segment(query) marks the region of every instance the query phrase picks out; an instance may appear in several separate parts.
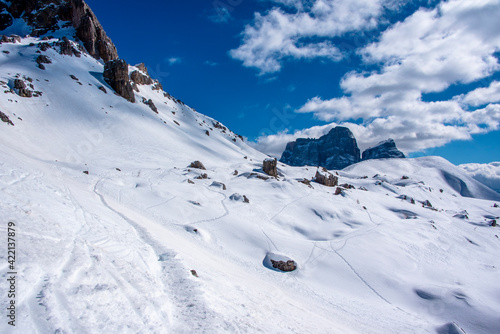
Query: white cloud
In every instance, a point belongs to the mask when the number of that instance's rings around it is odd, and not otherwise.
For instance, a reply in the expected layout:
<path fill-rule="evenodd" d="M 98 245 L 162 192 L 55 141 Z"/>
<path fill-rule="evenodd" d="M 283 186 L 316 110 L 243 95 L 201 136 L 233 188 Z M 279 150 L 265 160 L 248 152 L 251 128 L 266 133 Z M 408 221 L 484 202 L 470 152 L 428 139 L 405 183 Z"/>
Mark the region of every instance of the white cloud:
<path fill-rule="evenodd" d="M 475 164 L 477 163 L 460 165 L 460 167 L 469 173 L 473 178 L 489 187 L 495 191 L 500 192 L 500 162 L 493 162 L 489 164 Z"/>
<path fill-rule="evenodd" d="M 463 0 L 451 0 L 443 3 L 433 10 L 421 9 L 402 22 L 396 24 L 385 31 L 379 40 L 359 51 L 365 64 L 380 65 L 380 70 L 368 73 L 352 72 L 345 75 L 340 85 L 346 96 L 325 100 L 319 97 L 312 98 L 297 111 L 303 113 L 310 112 L 323 121 L 337 121 L 362 120 L 363 124 L 359 128 L 360 142 L 375 142 L 391 135 L 405 152 L 410 152 L 443 145 L 453 140 L 470 139 L 471 134 L 488 132 L 500 128 L 500 105 L 493 103 L 500 101 L 500 83 L 494 82 L 487 88 L 479 88 L 467 94 L 445 101 L 426 102 L 423 98 L 425 93 L 439 93 L 455 84 L 466 84 L 487 78 L 500 69 L 495 53 L 500 49 L 500 0 L 471 1 Z M 469 107 L 485 106 L 475 111 Z"/>
<path fill-rule="evenodd" d="M 182 58 L 178 57 L 171 57 L 167 59 L 167 62 L 171 65 L 173 65 L 178 64 L 182 62 Z"/>
<path fill-rule="evenodd" d="M 258 150 L 279 159 L 285 148 L 287 143 L 295 140 L 298 138 L 318 138 L 327 133 L 332 128 L 337 124 L 333 123 L 328 125 L 318 126 L 302 130 L 298 130 L 293 133 L 291 133 L 287 130 L 282 131 L 272 135 L 263 135 L 259 137 L 253 142 L 249 142 L 249 144 Z"/>
<path fill-rule="evenodd" d="M 367 1 L 363 0 L 341 0 L 291 1 L 273 1 L 300 9 L 304 8 L 303 3 L 309 3 L 307 11 L 299 10 L 295 13 L 288 13 L 279 8 L 274 8 L 263 15 L 256 13 L 253 24 L 246 26 L 243 34 L 243 43 L 236 49 L 230 51 L 231 57 L 241 60 L 246 67 L 254 67 L 260 70 L 261 74 L 276 72 L 281 69 L 282 61 L 287 58 L 299 59 L 325 58 L 334 61 L 342 60 L 342 55 L 338 48 L 330 42 L 330 38 L 340 36 L 348 32 L 373 28 L 377 26 L 377 18 L 384 12 L 384 4 L 388 1 L 380 0 Z"/>
<path fill-rule="evenodd" d="M 479 88 L 470 92 L 465 95 L 460 97 L 460 100 L 464 103 L 471 106 L 475 107 L 491 103 L 500 102 L 500 81 L 493 81 L 489 87 L 483 88 Z"/>
<path fill-rule="evenodd" d="M 497 80 L 490 83 L 492 75 L 500 70 L 498 55 L 500 48 L 500 0 L 449 0 L 442 1 L 433 9 L 423 8 L 419 9 L 402 21 L 394 24 L 380 34 L 377 40 L 357 51 L 367 68 L 377 68 L 371 72 L 355 71 L 346 74 L 340 84 L 345 96 L 329 99 L 314 96 L 295 112 L 312 113 L 320 120 L 338 123 L 349 127 L 355 133 L 361 150 L 391 136 L 403 152 L 408 153 L 441 146 L 453 140 L 470 140 L 472 135 L 500 129 L 500 84 Z M 245 66 L 257 67 L 264 73 L 279 71 L 285 58 L 341 57 L 335 46 L 329 43 L 329 38 L 354 31 L 376 27 L 385 7 L 393 9 L 405 4 L 406 0 L 378 1 L 317 0 L 299 1 L 274 0 L 297 9 L 297 13 L 289 13 L 276 8 L 264 15 L 256 14 L 254 23 L 246 27 L 242 45 L 231 53 L 233 57 L 243 60 Z M 267 138 L 263 136 L 258 139 L 256 145 L 265 152 L 277 155 L 278 148 L 284 148 L 287 142 L 307 133 L 308 129 L 291 134 L 282 132 Z M 476 89 L 448 100 L 428 101 L 426 94 L 443 92 L 454 85 L 473 84 L 480 86 L 487 82 L 489 87 Z M 313 37 L 315 42 L 299 44 Z"/>

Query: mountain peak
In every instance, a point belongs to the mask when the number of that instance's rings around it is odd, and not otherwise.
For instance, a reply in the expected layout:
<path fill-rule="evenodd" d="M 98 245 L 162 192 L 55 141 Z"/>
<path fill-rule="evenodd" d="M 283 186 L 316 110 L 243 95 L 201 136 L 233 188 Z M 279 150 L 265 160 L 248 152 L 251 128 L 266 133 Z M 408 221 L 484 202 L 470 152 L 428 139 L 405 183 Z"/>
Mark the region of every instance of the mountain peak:
<path fill-rule="evenodd" d="M 355 137 L 349 129 L 341 126 L 337 126 L 329 131 L 327 134 L 317 139 L 312 139 L 298 138 L 296 141 L 288 143 L 285 150 L 282 155 L 280 161 L 293 166 L 302 166 L 306 165 L 315 166 L 321 166 L 330 169 L 341 169 L 360 161 L 360 152 Z"/>
<path fill-rule="evenodd" d="M 40 1 L 30 0 L 20 1 L 20 0 L 9 2 L 1 0 L 0 5 L 2 12 L 0 16 L 0 29 L 3 30 L 14 26 L 15 22 L 21 20 L 29 27 L 29 35 L 37 37 L 56 32 L 66 28 L 72 28 L 74 29 L 72 38 L 78 38 L 90 55 L 97 59 L 101 59 L 105 62 L 119 58 L 118 57 L 117 49 L 111 40 L 106 34 L 103 28 L 89 6 L 82 0 L 38 0 Z M 21 35 L 26 35 L 26 30 L 24 33 L 16 32 Z"/>
<path fill-rule="evenodd" d="M 362 160 L 376 159 L 393 158 L 405 158 L 405 154 L 397 149 L 395 141 L 391 137 L 387 140 L 380 142 L 374 147 L 369 148 L 364 151 L 362 155 Z"/>

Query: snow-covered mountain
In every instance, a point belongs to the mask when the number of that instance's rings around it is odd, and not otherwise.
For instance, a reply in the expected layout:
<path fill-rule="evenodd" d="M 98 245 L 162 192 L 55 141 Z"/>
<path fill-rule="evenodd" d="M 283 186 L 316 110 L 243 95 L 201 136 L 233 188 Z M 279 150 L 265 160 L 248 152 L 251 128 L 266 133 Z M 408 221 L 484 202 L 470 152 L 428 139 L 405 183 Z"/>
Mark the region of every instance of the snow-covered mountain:
<path fill-rule="evenodd" d="M 0 253 L 1 292 L 0 306 L 5 312 L 11 300 L 16 300 L 16 327 L 10 326 L 5 315 L 0 323 L 0 333 L 473 333 L 500 333 L 500 295 L 499 274 L 500 228 L 495 224 L 500 214 L 500 195 L 471 178 L 461 169 L 440 158 L 368 160 L 338 171 L 339 189 L 308 181 L 316 175 L 316 167 L 291 167 L 278 162 L 278 178 L 267 176 L 261 168 L 266 155 L 254 150 L 218 121 L 199 113 L 162 91 L 156 83 L 137 84 L 133 104 L 115 93 L 103 76 L 105 62 L 88 54 L 84 47 L 70 38 L 71 45 L 82 54 L 60 55 L 62 36 L 73 37 L 74 28 L 69 27 L 50 33 L 55 38 L 27 37 L 0 44 L 0 112 L 0 232 L 6 240 L 9 221 L 16 225 L 16 297 L 7 299 L 9 269 L 7 249 Z M 281 272 L 273 267 L 271 260 L 293 260 L 297 267 L 293 272 Z M 146 75 L 143 67 L 130 66 L 128 71 Z M 40 69 L 40 55 L 50 59 Z"/>
<path fill-rule="evenodd" d="M 492 189 L 500 193 L 500 162 L 494 162 L 487 164 L 483 164 L 473 163 L 460 165 L 468 174 L 478 181 L 486 185 Z"/>

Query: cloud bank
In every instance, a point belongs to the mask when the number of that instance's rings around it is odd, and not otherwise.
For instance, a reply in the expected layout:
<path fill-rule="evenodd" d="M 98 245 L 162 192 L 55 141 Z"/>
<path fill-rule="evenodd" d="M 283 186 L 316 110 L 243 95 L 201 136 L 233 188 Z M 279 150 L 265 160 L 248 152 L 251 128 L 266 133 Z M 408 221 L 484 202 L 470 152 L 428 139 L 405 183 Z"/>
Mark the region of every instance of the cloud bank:
<path fill-rule="evenodd" d="M 343 95 L 333 98 L 312 97 L 295 111 L 302 113 L 310 113 L 320 121 L 342 123 L 353 131 L 361 143 L 374 144 L 391 136 L 405 153 L 441 146 L 451 141 L 471 139 L 471 135 L 485 133 L 500 129 L 500 82 L 491 79 L 500 69 L 498 57 L 500 50 L 500 0 L 450 0 L 441 2 L 433 9 L 421 8 L 381 32 L 377 39 L 355 51 L 361 59 L 363 70 L 346 73 L 340 83 Z M 341 36 L 354 31 L 375 29 L 383 18 L 384 9 L 400 7 L 402 1 L 334 0 L 298 1 L 278 1 L 298 11 L 291 13 L 276 7 L 264 15 L 256 14 L 253 24 L 244 28 L 242 45 L 231 52 L 232 57 L 243 61 L 244 66 L 255 67 L 263 73 L 280 71 L 286 59 L 327 58 L 335 61 L 345 57 L 331 41 L 332 37 Z M 458 87 L 473 87 L 467 92 L 444 99 L 439 94 Z M 272 142 L 274 148 L 277 141 L 290 137 L 288 133 L 280 133 L 268 139 L 259 138 L 257 143 Z"/>
<path fill-rule="evenodd" d="M 495 162 L 488 164 L 468 164 L 460 165 L 460 167 L 470 174 L 473 178 L 489 187 L 494 190 L 500 193 L 500 162 Z"/>

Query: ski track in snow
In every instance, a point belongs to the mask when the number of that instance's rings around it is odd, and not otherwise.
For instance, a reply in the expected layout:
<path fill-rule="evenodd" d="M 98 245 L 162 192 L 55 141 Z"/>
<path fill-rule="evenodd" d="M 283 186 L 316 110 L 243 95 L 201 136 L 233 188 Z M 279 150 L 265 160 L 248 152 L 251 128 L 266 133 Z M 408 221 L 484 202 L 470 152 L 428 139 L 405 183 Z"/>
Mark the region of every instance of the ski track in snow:
<path fill-rule="evenodd" d="M 195 325 L 191 328 L 203 329 L 201 328 L 211 328 L 213 319 L 217 318 L 217 315 L 206 306 L 201 295 L 190 281 L 185 277 L 187 270 L 185 270 L 180 262 L 174 259 L 175 255 L 173 251 L 167 249 L 156 240 L 139 224 L 128 217 L 118 209 L 111 206 L 106 200 L 103 195 L 99 193 L 98 188 L 99 183 L 104 179 L 102 178 L 95 183 L 93 191 L 97 195 L 104 206 L 116 214 L 133 227 L 137 232 L 139 236 L 147 245 L 151 246 L 157 256 L 161 262 L 164 269 L 164 278 L 163 282 L 169 286 L 169 294 L 175 295 L 171 298 L 174 300 L 177 312 L 176 316 L 181 323 Z M 177 328 L 177 331 L 184 332 L 188 329 Z M 186 304 L 186 299 L 194 300 L 190 303 Z M 168 260 L 164 260 L 165 256 Z M 196 323 L 192 324 L 193 320 Z"/>
<path fill-rule="evenodd" d="M 243 174 L 262 173 L 261 163 L 267 157 L 248 146 L 232 133 L 215 126 L 215 121 L 142 84 L 135 99 L 151 99 L 158 108 L 158 115 L 139 102 L 132 104 L 115 95 L 101 77 L 104 65 L 84 53 L 81 58 L 60 55 L 55 48 L 44 51 L 53 61 L 44 72 L 35 65 L 40 38 L 28 37 L 20 43 L 2 43 L 0 55 L 0 77 L 4 90 L 9 92 L 14 79 L 31 77 L 34 88 L 43 92 L 43 96 L 29 99 L 10 93 L 0 93 L 0 107 L 15 123 L 15 127 L 0 122 L 0 219 L 19 222 L 19 284 L 23 286 L 18 297 L 20 330 L 27 333 L 270 333 L 434 333 L 439 328 L 463 328 L 468 333 L 490 334 L 500 332 L 498 274 L 499 230 L 490 223 L 500 212 L 492 206 L 500 198 L 442 158 L 366 161 L 340 171 L 339 179 L 356 187 L 345 191 L 345 196 L 333 196 L 333 189 L 315 183 L 312 189 L 296 181 L 314 176 L 315 168 L 279 165 L 282 178 L 262 180 Z M 271 250 L 296 261 L 299 269 L 288 274 L 265 268 L 264 258 Z M 193 180 L 203 172 L 186 167 L 194 160 L 203 161 L 211 180 Z M 231 193 L 246 194 L 250 204 L 228 200 Z M 209 185 L 212 180 L 223 181 L 228 191 Z M 397 198 L 404 195 L 417 200 L 415 205 Z M 434 204 L 434 209 L 419 206 L 426 199 Z M 196 267 L 199 277 L 192 276 L 187 266 Z M 107 95 L 97 89 L 101 84 L 108 89 Z M 0 221 L 0 232 L 6 232 L 4 221 Z M 6 273 L 8 265 L 1 263 L 0 270 Z M 69 76 L 78 76 L 81 86 Z M 5 323 L 0 323 L 0 332 L 4 333 Z M 461 197 L 462 191 L 475 197 Z M 201 229 L 193 234 L 191 226 Z"/>

